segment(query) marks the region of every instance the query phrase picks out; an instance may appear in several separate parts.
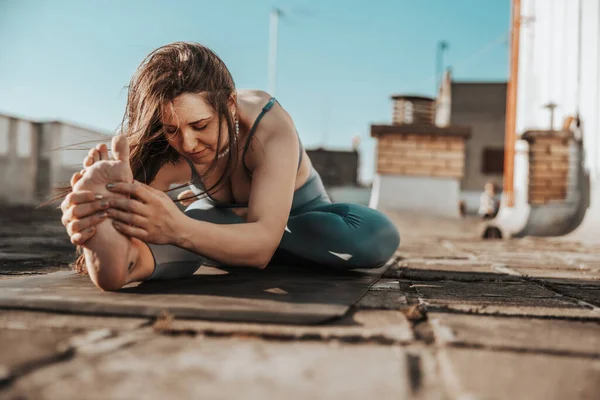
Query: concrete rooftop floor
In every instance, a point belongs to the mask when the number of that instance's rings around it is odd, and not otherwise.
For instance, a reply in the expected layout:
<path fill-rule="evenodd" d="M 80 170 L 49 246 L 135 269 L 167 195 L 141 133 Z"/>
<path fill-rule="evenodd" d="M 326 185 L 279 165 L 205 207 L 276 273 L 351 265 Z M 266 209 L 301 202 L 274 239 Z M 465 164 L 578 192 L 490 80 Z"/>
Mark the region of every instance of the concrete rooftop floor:
<path fill-rule="evenodd" d="M 0 399 L 161 399 L 165 398 L 332 399 L 595 399 L 600 398 L 600 248 L 552 239 L 480 240 L 478 221 L 470 219 L 456 221 L 409 214 L 389 213 L 401 229 L 402 241 L 396 261 L 342 321 L 323 326 L 295 326 L 179 320 L 163 315 L 156 319 L 83 316 L 0 309 Z M 0 279 L 15 279 L 23 275 L 46 273 L 67 268 L 73 252 L 56 213 L 23 209 L 0 212 Z"/>

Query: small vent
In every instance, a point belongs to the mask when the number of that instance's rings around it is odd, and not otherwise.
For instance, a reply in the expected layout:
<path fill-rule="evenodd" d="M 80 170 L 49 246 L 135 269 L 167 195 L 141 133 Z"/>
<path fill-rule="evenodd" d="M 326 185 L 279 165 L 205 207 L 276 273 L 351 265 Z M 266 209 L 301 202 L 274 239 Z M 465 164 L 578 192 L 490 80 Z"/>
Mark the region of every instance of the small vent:
<path fill-rule="evenodd" d="M 435 102 L 432 98 L 412 96 L 395 96 L 391 98 L 394 100 L 393 113 L 393 124 L 426 124 L 433 125 L 435 120 Z"/>
<path fill-rule="evenodd" d="M 435 120 L 435 101 L 428 97 L 406 96 L 395 96 L 391 98 L 394 100 L 394 106 L 393 121 L 395 125 L 414 124 L 426 124 L 433 125 Z"/>

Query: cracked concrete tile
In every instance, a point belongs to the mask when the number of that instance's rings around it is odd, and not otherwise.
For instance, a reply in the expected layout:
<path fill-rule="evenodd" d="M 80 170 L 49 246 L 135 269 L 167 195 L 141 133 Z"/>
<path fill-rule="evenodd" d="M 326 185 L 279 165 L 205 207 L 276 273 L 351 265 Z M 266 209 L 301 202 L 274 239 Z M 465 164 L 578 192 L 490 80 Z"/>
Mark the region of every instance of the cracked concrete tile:
<path fill-rule="evenodd" d="M 452 398 L 463 399 L 492 399 L 565 400 L 584 400 L 600 398 L 600 360 L 595 359 L 512 352 L 447 347 L 440 350 L 439 355 L 441 373 L 448 391 Z"/>
<path fill-rule="evenodd" d="M 507 282 L 499 283 L 485 282 L 471 283 L 447 281 L 439 281 L 437 282 L 414 282 L 413 286 L 418 293 L 420 302 L 430 311 L 459 311 L 464 313 L 533 316 L 562 317 L 600 319 L 600 310 L 544 288 L 531 282 Z"/>
<path fill-rule="evenodd" d="M 548 353 L 579 356 L 595 356 L 600 357 L 600 322 L 590 322 L 548 319 L 531 319 L 437 313 L 428 313 L 428 320 L 432 326 L 436 341 L 439 344 L 455 346 L 478 346 L 489 348 L 544 352 Z"/>
<path fill-rule="evenodd" d="M 139 318 L 113 317 L 89 316 L 84 315 L 62 314 L 49 312 L 45 312 L 14 310 L 0 310 L 0 329 L 13 329 L 30 330 L 47 329 L 60 330 L 72 332 L 80 332 L 86 330 L 91 330 L 107 328 L 118 330 L 125 330 L 134 329 L 149 323 L 149 319 Z"/>
<path fill-rule="evenodd" d="M 411 393 L 410 399 L 417 400 L 432 400 L 430 399 L 440 400 L 449 399 L 445 392 L 442 380 L 440 379 L 438 362 L 435 349 L 431 347 L 426 347 L 421 344 L 411 345 L 404 348 L 406 355 Z"/>
<path fill-rule="evenodd" d="M 600 321 L 600 310 L 580 305 L 572 307 L 565 307 L 563 302 L 544 301 L 532 306 L 516 305 L 509 305 L 500 303 L 496 304 L 454 304 L 428 305 L 427 310 L 434 312 L 458 312 L 467 314 L 480 315 L 514 316 L 525 317 L 561 318 Z"/>
<path fill-rule="evenodd" d="M 405 292 L 398 290 L 378 290 L 372 291 L 370 290 L 363 296 L 355 306 L 357 309 L 379 309 L 396 310 L 408 306 L 408 300 Z"/>
<path fill-rule="evenodd" d="M 326 325 L 307 326 L 216 322 L 175 319 L 157 330 L 173 334 L 189 332 L 203 334 L 240 336 L 248 335 L 280 340 L 325 340 L 338 339 L 348 342 L 364 342 L 368 341 L 383 342 L 406 343 L 413 341 L 414 339 L 410 324 L 402 312 L 394 310 L 357 310 L 356 312 L 340 320 Z"/>
<path fill-rule="evenodd" d="M 411 260 L 404 260 L 397 263 L 397 266 L 392 266 L 385 274 L 384 276 L 423 281 L 450 280 L 470 282 L 491 281 L 518 281 L 522 279 L 513 271 L 507 268 L 505 264 L 497 264 L 471 260 L 436 260 L 415 259 Z"/>
<path fill-rule="evenodd" d="M 171 398 L 200 398 L 221 399 L 242 398 L 263 400 L 267 398 L 303 399 L 320 398 L 359 399 L 371 398 L 384 399 L 408 398 L 410 394 L 410 381 L 405 352 L 400 347 L 371 345 L 342 345 L 338 343 L 296 342 L 281 343 L 248 339 L 228 339 L 177 337 L 159 337 L 130 346 L 115 353 L 93 357 L 80 357 L 67 363 L 35 372 L 15 383 L 7 395 L 41 399 L 80 399 L 82 394 L 91 399 L 117 398 L 121 399 L 142 398 L 149 400 Z"/>
<path fill-rule="evenodd" d="M 582 300 L 595 306 L 600 308 L 600 281 L 581 281 L 579 282 L 567 281 L 560 279 L 552 280 L 554 279 L 544 279 L 543 283 L 560 293 L 578 299 Z"/>
<path fill-rule="evenodd" d="M 71 353 L 72 349 L 68 341 L 74 334 L 66 332 L 40 331 L 29 331 L 5 329 L 0 329 L 0 387 L 22 373 L 26 372 L 49 363 L 68 357 Z"/>
<path fill-rule="evenodd" d="M 518 267 L 513 268 L 522 275 L 529 278 L 548 278 L 570 280 L 580 281 L 591 280 L 597 280 L 600 285 L 600 272 L 598 271 L 581 268 L 561 269 L 531 268 Z"/>
<path fill-rule="evenodd" d="M 552 291 L 529 282 L 486 282 L 472 283 L 453 281 L 441 281 L 439 282 L 413 282 L 413 286 L 419 295 L 419 296 L 428 302 L 437 304 L 447 302 L 447 303 L 466 302 L 468 303 L 475 302 L 479 304 L 486 303 L 498 303 L 500 298 L 503 303 L 509 304 L 514 303 L 527 305 L 542 299 L 561 299 L 560 295 Z M 570 305 L 566 301 L 565 306 Z"/>

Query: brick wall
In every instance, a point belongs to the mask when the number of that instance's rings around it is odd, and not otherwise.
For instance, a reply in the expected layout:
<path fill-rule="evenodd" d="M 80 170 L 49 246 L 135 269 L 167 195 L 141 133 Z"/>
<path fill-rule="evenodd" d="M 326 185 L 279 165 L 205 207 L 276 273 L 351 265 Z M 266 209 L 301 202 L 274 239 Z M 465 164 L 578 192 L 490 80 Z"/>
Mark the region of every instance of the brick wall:
<path fill-rule="evenodd" d="M 553 201 L 565 201 L 567 194 L 569 167 L 569 152 L 570 138 L 559 135 L 555 137 L 534 137 L 529 140 L 529 203 L 534 204 L 544 204 Z"/>
<path fill-rule="evenodd" d="M 435 134 L 383 134 L 378 137 L 377 173 L 382 174 L 390 174 L 414 176 L 448 177 L 461 179 L 464 173 L 465 159 L 465 141 L 464 137 L 433 135 Z"/>

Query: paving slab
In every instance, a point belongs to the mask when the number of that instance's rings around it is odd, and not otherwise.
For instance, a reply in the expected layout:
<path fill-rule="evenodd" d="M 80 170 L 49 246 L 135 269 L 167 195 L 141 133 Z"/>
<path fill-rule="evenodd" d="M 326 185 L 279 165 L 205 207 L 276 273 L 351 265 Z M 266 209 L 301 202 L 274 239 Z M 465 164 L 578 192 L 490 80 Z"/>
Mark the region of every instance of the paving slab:
<path fill-rule="evenodd" d="M 449 393 L 455 399 L 500 399 L 512 400 L 516 399 L 541 400 L 587 400 L 600 398 L 600 360 L 596 359 L 513 352 L 446 347 L 438 351 L 441 373 Z"/>
<path fill-rule="evenodd" d="M 52 362 L 63 359 L 71 354 L 72 348 L 67 341 L 74 335 L 67 332 L 43 331 L 29 331 L 5 329 L 0 329 L 0 387 L 7 384 L 17 376 L 23 373 Z"/>
<path fill-rule="evenodd" d="M 462 302 L 482 304 L 496 304 L 500 302 L 508 304 L 525 305 L 533 305 L 533 303 L 543 300 L 554 301 L 562 301 L 565 307 L 575 306 L 573 303 L 566 300 L 562 300 L 562 296 L 552 291 L 530 282 L 484 282 L 474 283 L 455 281 L 440 281 L 438 282 L 416 282 L 412 285 L 415 289 L 421 298 L 429 303 L 451 303 Z"/>
<path fill-rule="evenodd" d="M 408 260 L 403 260 L 392 266 L 385 272 L 384 277 L 393 277 L 404 279 L 427 281 L 452 280 L 470 282 L 495 281 L 520 281 L 521 279 L 517 273 L 506 268 L 505 264 L 497 264 L 472 260 L 455 260 L 457 259 L 444 260 L 410 259 Z"/>
<path fill-rule="evenodd" d="M 367 398 L 388 399 L 409 398 L 411 389 L 406 353 L 399 346 L 359 345 L 342 345 L 336 342 L 291 342 L 281 343 L 242 338 L 160 337 L 136 343 L 117 352 L 93 357 L 80 355 L 69 362 L 50 366 L 19 379 L 3 396 L 8 399 L 24 398 L 47 399 L 80 399 L 84 393 L 86 399 L 124 399 L 141 398 L 150 400 L 170 398 L 245 399 L 363 399 Z"/>
<path fill-rule="evenodd" d="M 600 271 L 590 270 L 586 268 L 558 269 L 535 268 L 523 267 L 513 267 L 513 269 L 523 276 L 530 278 L 548 278 L 577 281 L 583 281 L 596 280 L 600 285 Z"/>
<path fill-rule="evenodd" d="M 591 319 L 596 320 L 600 318 L 600 309 L 589 304 L 583 303 L 542 287 L 532 282 L 503 282 L 499 283 L 485 282 L 472 283 L 451 281 L 439 281 L 437 282 L 413 282 L 412 286 L 418 293 L 420 302 L 427 307 L 428 311 L 456 312 L 494 315 L 552 317 Z"/>
<path fill-rule="evenodd" d="M 397 288 L 396 290 L 376 290 L 378 291 L 369 290 L 359 301 L 355 306 L 357 309 L 380 309 L 395 310 L 403 308 L 409 305 L 406 294 Z"/>
<path fill-rule="evenodd" d="M 435 337 L 437 343 L 442 345 L 463 346 L 476 346 L 494 349 L 508 349 L 520 351 L 547 352 L 546 353 L 600 358 L 600 322 L 589 322 L 562 320 L 536 319 L 465 315 L 441 313 L 428 313 L 428 319 L 432 326 Z"/>
<path fill-rule="evenodd" d="M 390 343 L 410 343 L 414 338 L 410 324 L 402 312 L 393 310 L 358 310 L 343 318 L 330 324 L 315 326 L 298 326 L 267 324 L 217 322 L 175 319 L 166 323 L 159 321 L 155 324 L 156 331 L 168 334 L 186 333 L 203 334 L 220 336 L 224 335 L 239 336 L 253 336 L 278 340 L 331 340 L 338 339 L 348 342 L 365 342 L 370 341 Z"/>
<path fill-rule="evenodd" d="M 150 324 L 150 319 L 144 318 L 134 318 L 118 317 L 98 316 L 76 315 L 48 312 L 44 312 L 13 310 L 0 310 L 0 329 L 12 329 L 29 330 L 33 331 L 43 329 L 48 329 L 66 331 L 75 333 L 79 333 L 84 331 L 100 329 L 131 330 Z"/>
<path fill-rule="evenodd" d="M 341 317 L 354 305 L 381 275 L 387 266 L 375 270 L 355 271 L 344 273 L 279 265 L 271 265 L 261 271 L 248 268 L 212 268 L 202 267 L 194 276 L 185 279 L 165 281 L 151 281 L 129 285 L 117 292 L 102 292 L 93 285 L 88 277 L 70 272 L 61 272 L 40 276 L 0 281 L 0 308 L 37 310 L 79 314 L 142 317 L 157 317 L 163 310 L 178 317 L 218 320 L 303 324 L 315 324 Z"/>
<path fill-rule="evenodd" d="M 559 279 L 554 280 L 552 279 L 544 279 L 544 284 L 560 293 L 578 299 L 582 300 L 595 306 L 600 308 L 600 281 L 594 280 L 580 281 L 576 282 Z"/>
<path fill-rule="evenodd" d="M 408 399 L 419 400 L 432 400 L 430 399 L 441 400 L 450 399 L 450 397 L 446 394 L 442 379 L 440 377 L 436 349 L 422 344 L 404 346 L 403 348 L 407 357 L 407 367 L 409 371 L 411 395 Z"/>
<path fill-rule="evenodd" d="M 560 318 L 572 320 L 581 320 L 600 321 L 600 310 L 586 306 L 566 307 L 560 302 L 556 303 L 545 301 L 543 305 L 526 306 L 520 305 L 509 305 L 500 303 L 480 305 L 476 304 L 445 304 L 427 305 L 428 312 L 454 312 L 466 314 L 501 316 L 512 316 L 536 318 L 546 318 L 555 319 Z"/>
<path fill-rule="evenodd" d="M 588 252 L 590 248 L 574 242 L 556 241 L 549 238 L 541 238 L 527 237 L 527 238 L 496 240 L 475 240 L 453 239 L 456 248 L 465 251 L 490 254 L 497 253 L 504 253 L 521 254 L 533 251 L 540 253 L 545 252 L 551 254 L 558 252 L 574 253 L 579 252 Z M 536 258 L 537 254 L 532 255 Z"/>

